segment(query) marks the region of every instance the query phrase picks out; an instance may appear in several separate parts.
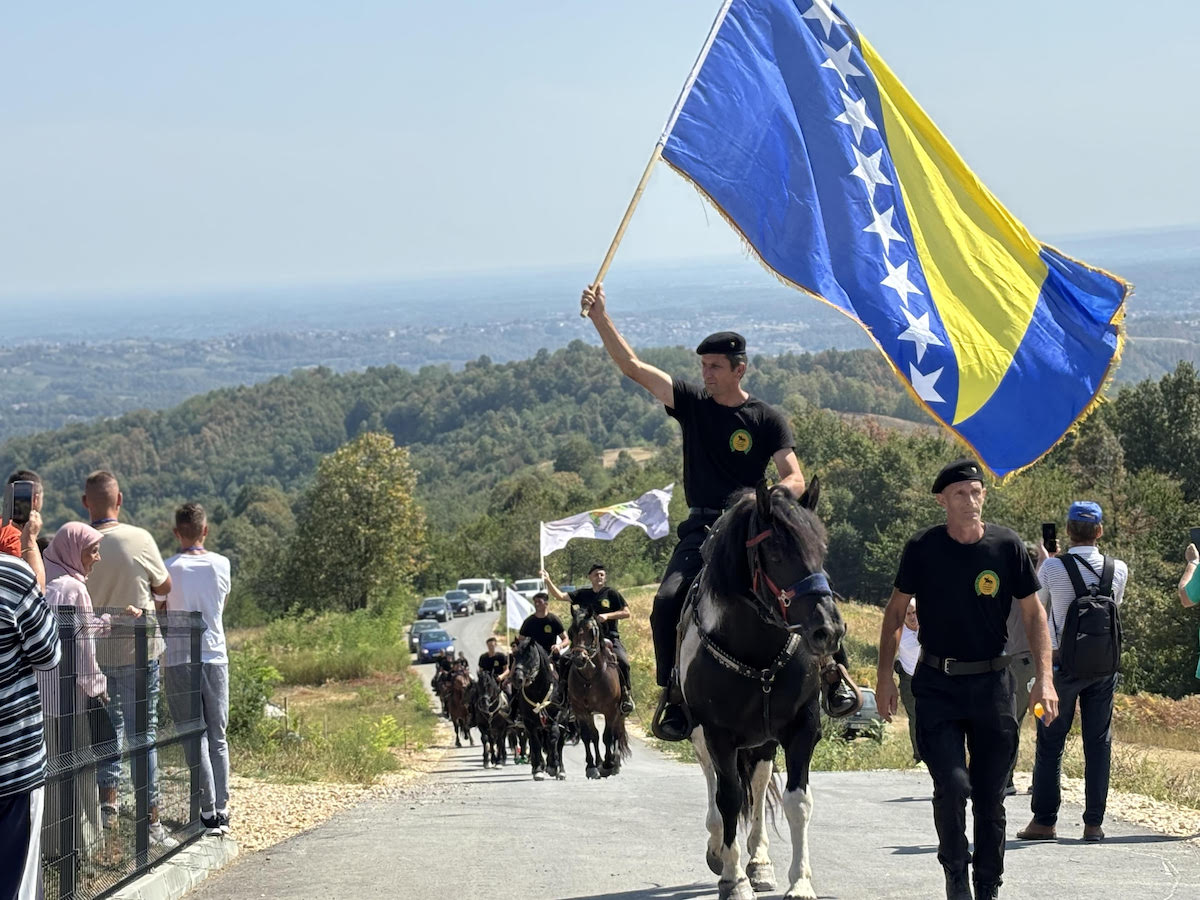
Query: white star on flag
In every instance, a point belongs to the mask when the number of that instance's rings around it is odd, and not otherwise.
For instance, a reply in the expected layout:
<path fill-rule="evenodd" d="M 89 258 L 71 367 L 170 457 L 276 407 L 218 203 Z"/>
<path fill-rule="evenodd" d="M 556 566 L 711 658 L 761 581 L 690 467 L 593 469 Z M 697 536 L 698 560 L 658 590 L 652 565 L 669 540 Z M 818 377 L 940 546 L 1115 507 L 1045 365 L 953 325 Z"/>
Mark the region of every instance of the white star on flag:
<path fill-rule="evenodd" d="M 844 21 L 832 12 L 830 0 L 814 0 L 813 4 L 806 12 L 802 14 L 802 18 L 819 21 L 823 27 L 826 38 L 829 38 L 834 25 L 845 25 Z"/>
<path fill-rule="evenodd" d="M 860 99 L 855 101 L 844 92 L 839 91 L 846 111 L 835 118 L 836 122 L 850 125 L 855 132 L 855 143 L 861 143 L 861 139 L 864 129 L 869 128 L 878 131 L 877 127 L 870 118 L 866 110 L 866 99 Z"/>
<path fill-rule="evenodd" d="M 929 311 L 925 312 L 919 317 L 914 317 L 906 307 L 902 311 L 909 323 L 909 327 L 898 336 L 898 340 L 914 342 L 916 350 L 918 364 L 922 359 L 925 351 L 929 345 L 944 346 L 943 342 L 929 329 Z"/>
<path fill-rule="evenodd" d="M 908 294 L 914 294 L 922 297 L 922 292 L 908 279 L 908 259 L 894 267 L 885 255 L 884 261 L 888 271 L 888 275 L 880 284 L 895 290 L 898 294 L 906 310 L 908 306 Z"/>
<path fill-rule="evenodd" d="M 935 383 L 944 370 L 944 366 L 928 374 L 921 373 L 914 365 L 910 363 L 910 372 L 911 384 L 919 398 L 927 402 L 945 403 L 944 398 L 940 396 L 935 388 Z"/>
<path fill-rule="evenodd" d="M 849 90 L 848 76 L 862 76 L 864 73 L 851 63 L 849 57 L 854 48 L 852 43 L 848 40 L 844 47 L 839 50 L 835 50 L 826 43 L 820 43 L 828 58 L 820 67 L 834 69 L 842 80 L 844 86 Z"/>
<path fill-rule="evenodd" d="M 872 223 L 864 228 L 863 232 L 874 232 L 880 237 L 884 244 L 884 254 L 888 252 L 892 239 L 906 244 L 905 238 L 893 227 L 892 222 L 895 207 L 890 207 L 882 213 L 873 210 L 874 217 Z"/>
<path fill-rule="evenodd" d="M 850 174 L 863 180 L 868 190 L 869 198 L 873 201 L 875 185 L 891 185 L 890 181 L 882 172 L 880 165 L 881 157 L 883 152 L 882 148 L 872 155 L 868 156 L 860 152 L 856 146 L 852 146 L 857 165 Z"/>

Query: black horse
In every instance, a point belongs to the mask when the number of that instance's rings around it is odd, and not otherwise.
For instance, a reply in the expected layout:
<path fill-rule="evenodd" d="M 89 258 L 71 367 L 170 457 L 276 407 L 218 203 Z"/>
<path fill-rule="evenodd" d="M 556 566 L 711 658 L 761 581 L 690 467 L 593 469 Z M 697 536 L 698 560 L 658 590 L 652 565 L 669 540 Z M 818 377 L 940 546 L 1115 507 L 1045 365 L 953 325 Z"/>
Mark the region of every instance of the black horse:
<path fill-rule="evenodd" d="M 680 674 L 682 687 L 694 725 L 693 743 L 709 784 L 708 864 L 719 877 L 720 900 L 752 900 L 756 891 L 774 890 L 774 873 L 768 856 L 765 824 L 768 789 L 778 797 L 771 771 L 777 748 L 783 746 L 788 774 L 782 799 L 793 840 L 787 899 L 814 898 L 806 833 L 813 803 L 808 784 L 811 755 L 820 735 L 820 661 L 836 651 L 846 631 L 823 571 L 826 540 L 823 526 L 814 513 L 820 490 L 816 477 L 798 502 L 785 487 L 767 488 L 765 482 L 738 498 L 717 522 L 704 548 L 705 565 L 693 588 L 681 627 Z M 739 816 L 750 819 L 748 867 L 742 870 L 736 834 Z"/>
<path fill-rule="evenodd" d="M 480 671 L 474 701 L 474 725 L 480 732 L 483 751 L 483 768 L 494 767 L 498 768 L 507 761 L 506 739 L 508 728 L 508 720 L 505 716 L 508 706 L 508 701 L 495 678 L 488 672 Z"/>
<path fill-rule="evenodd" d="M 566 735 L 559 721 L 565 710 L 564 694 L 559 680 L 552 669 L 552 662 L 546 650 L 534 641 L 525 639 L 518 643 L 513 655 L 512 675 L 514 702 L 518 716 L 524 725 L 528 740 L 529 757 L 534 780 L 543 781 L 547 774 L 561 781 L 566 777 L 562 762 L 562 748 Z"/>

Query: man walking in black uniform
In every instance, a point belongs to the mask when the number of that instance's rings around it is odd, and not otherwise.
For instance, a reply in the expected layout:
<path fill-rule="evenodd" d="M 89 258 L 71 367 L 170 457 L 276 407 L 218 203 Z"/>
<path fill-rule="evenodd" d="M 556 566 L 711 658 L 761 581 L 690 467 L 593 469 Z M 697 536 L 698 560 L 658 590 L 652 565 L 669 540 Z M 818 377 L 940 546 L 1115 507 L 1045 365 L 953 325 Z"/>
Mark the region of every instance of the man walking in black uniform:
<path fill-rule="evenodd" d="M 585 289 L 581 302 L 608 352 L 622 373 L 650 392 L 681 425 L 683 442 L 683 483 L 690 516 L 677 527 L 678 541 L 654 600 L 651 623 L 656 660 L 657 683 L 664 689 L 651 725 L 655 736 L 665 740 L 683 740 L 691 731 L 676 679 L 676 632 L 688 591 L 702 566 L 700 549 L 709 529 L 724 510 L 731 496 L 758 483 L 773 460 L 781 481 L 797 498 L 804 494 L 805 480 L 794 452 L 793 440 L 787 420 L 780 411 L 748 394 L 741 386 L 747 363 L 744 337 L 734 332 L 721 332 L 708 336 L 695 350 L 701 358 L 702 385 L 672 377 L 639 359 L 608 317 L 602 284 Z M 857 697 L 841 680 L 828 687 L 827 704 L 832 715 L 846 715 L 855 708 Z M 845 665 L 843 650 L 834 658 Z"/>
<path fill-rule="evenodd" d="M 971 796 L 975 826 L 975 846 L 972 875 L 976 900 L 997 898 L 1002 879 L 1006 821 L 1002 795 L 1017 747 L 1017 725 L 1013 710 L 1014 686 L 1004 651 L 1011 603 L 1020 603 L 1037 675 L 1028 704 L 1042 703 L 1045 723 L 1056 718 L 1058 703 L 1050 671 L 1050 644 L 1045 613 L 1037 594 L 1039 583 L 1021 539 L 1012 530 L 983 522 L 981 514 L 986 493 L 981 467 L 973 460 L 961 459 L 943 468 L 932 486 L 947 522 L 915 534 L 905 547 L 881 631 L 876 698 L 880 712 L 890 722 L 899 695 L 891 672 L 909 599 L 919 594 L 921 657 L 911 684 L 916 703 L 918 747 L 934 782 L 933 811 L 939 840 L 938 859 L 945 871 L 947 897 L 951 900 L 972 900 L 967 878 L 969 858 L 965 824 L 966 798 Z"/>
<path fill-rule="evenodd" d="M 602 564 L 596 563 L 587 573 L 592 586 L 566 594 L 558 590 L 546 572 L 542 570 L 541 575 L 551 595 L 558 600 L 566 600 L 594 616 L 602 626 L 601 635 L 610 642 L 617 658 L 621 684 L 621 712 L 627 716 L 633 714 L 634 708 L 630 688 L 630 677 L 628 657 L 619 635 L 617 621 L 630 618 L 629 606 L 619 591 L 607 585 L 607 572 Z"/>

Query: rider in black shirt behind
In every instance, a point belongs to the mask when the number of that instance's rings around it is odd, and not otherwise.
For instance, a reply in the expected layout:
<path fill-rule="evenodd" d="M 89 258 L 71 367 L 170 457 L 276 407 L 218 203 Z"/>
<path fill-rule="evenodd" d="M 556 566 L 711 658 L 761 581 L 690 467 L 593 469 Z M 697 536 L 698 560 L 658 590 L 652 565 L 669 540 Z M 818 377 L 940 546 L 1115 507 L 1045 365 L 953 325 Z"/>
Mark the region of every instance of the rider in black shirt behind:
<path fill-rule="evenodd" d="M 486 672 L 500 682 L 508 670 L 508 654 L 497 652 L 498 641 L 495 636 L 487 638 L 486 644 L 488 650 L 478 658 L 478 671 L 480 675 Z"/>
<path fill-rule="evenodd" d="M 563 624 L 557 616 L 548 613 L 548 595 L 544 592 L 538 592 L 533 598 L 535 613 L 526 618 L 518 632 L 520 636 L 530 638 L 543 647 L 549 654 L 556 649 L 561 650 L 566 649 L 568 643 Z"/>
<path fill-rule="evenodd" d="M 558 590 L 545 570 L 540 573 L 551 594 L 558 600 L 567 600 L 593 616 L 601 623 L 601 636 L 610 641 L 617 659 L 621 685 L 621 710 L 624 715 L 631 715 L 634 709 L 630 688 L 630 671 L 627 653 L 620 639 L 618 628 L 619 620 L 629 618 L 630 614 L 627 603 L 619 591 L 607 585 L 607 572 L 602 564 L 597 563 L 590 568 L 588 575 L 592 587 L 579 590 L 566 594 Z"/>

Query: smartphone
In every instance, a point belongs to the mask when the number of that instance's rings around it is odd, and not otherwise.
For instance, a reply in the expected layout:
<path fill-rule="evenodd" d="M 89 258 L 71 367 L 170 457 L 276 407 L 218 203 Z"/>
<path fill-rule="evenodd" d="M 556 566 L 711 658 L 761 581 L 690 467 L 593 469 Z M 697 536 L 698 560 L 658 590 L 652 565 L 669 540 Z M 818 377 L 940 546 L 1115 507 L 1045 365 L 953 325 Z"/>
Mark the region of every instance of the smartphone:
<path fill-rule="evenodd" d="M 1200 549 L 1200 528 L 1194 527 L 1190 529 L 1190 542 L 1195 545 Z"/>
<path fill-rule="evenodd" d="M 1051 522 L 1042 524 L 1042 542 L 1047 552 L 1053 554 L 1058 553 L 1058 548 L 1056 534 L 1056 523 Z"/>
<path fill-rule="evenodd" d="M 1 518 L 4 525 L 11 523 L 22 528 L 29 520 L 32 511 L 34 492 L 36 488 L 33 482 L 25 481 L 17 481 L 5 486 Z"/>

